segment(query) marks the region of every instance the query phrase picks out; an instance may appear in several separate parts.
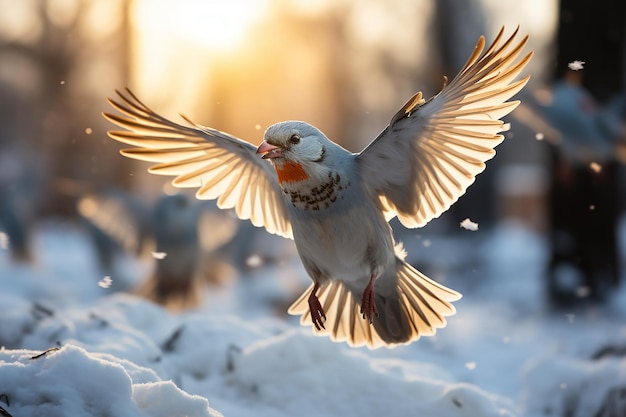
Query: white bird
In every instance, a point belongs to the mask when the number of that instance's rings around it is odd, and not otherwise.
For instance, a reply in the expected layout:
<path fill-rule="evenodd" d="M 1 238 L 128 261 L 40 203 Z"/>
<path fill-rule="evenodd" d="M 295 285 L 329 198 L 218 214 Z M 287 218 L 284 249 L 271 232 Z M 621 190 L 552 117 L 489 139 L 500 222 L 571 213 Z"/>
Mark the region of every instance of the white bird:
<path fill-rule="evenodd" d="M 314 326 L 316 333 L 326 334 L 336 341 L 345 341 L 354 346 L 366 345 L 371 348 L 407 344 L 446 325 L 445 317 L 455 313 L 452 303 L 462 295 L 431 280 L 404 261 L 403 250 L 394 241 L 388 221 L 396 215 L 405 227 L 420 227 L 444 212 L 465 192 L 495 153 L 494 147 L 502 142 L 503 118 L 520 103 L 507 100 L 522 89 L 530 77 L 514 81 L 532 57 L 532 51 L 515 63 L 529 36 L 515 43 L 516 30 L 507 40 L 503 38 L 504 27 L 484 53 L 485 39 L 481 36 L 469 59 L 458 75 L 435 96 L 425 102 L 418 91 L 393 117 L 389 125 L 361 153 L 351 153 L 330 140 L 318 129 L 302 121 L 286 121 L 271 126 L 265 131 L 264 140 L 258 148 L 226 133 L 187 121 L 191 126 L 181 125 L 156 114 L 127 89 L 127 95 L 119 93 L 122 103 L 109 99 L 110 104 L 125 115 L 103 114 L 109 121 L 129 130 L 107 132 L 111 138 L 136 147 L 120 151 L 126 157 L 158 163 L 149 169 L 150 173 L 176 176 L 172 183 L 179 187 L 198 187 L 197 199 L 217 199 L 219 208 L 234 208 L 238 216 L 275 234 L 294 239 L 301 261 L 314 284 L 289 309 L 290 314 L 301 315 L 301 324 Z"/>

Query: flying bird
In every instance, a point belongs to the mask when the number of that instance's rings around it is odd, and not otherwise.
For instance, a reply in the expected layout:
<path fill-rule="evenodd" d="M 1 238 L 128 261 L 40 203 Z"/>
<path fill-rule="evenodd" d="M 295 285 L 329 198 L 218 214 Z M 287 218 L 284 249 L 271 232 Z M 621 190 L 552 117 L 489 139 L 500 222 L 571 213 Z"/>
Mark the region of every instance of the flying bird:
<path fill-rule="evenodd" d="M 185 120 L 190 125 L 182 125 L 162 117 L 140 101 L 130 90 L 118 94 L 121 101 L 109 99 L 109 103 L 123 115 L 103 113 L 108 120 L 127 130 L 107 132 L 111 138 L 135 147 L 120 152 L 127 157 L 157 163 L 149 168 L 150 173 L 174 176 L 173 186 L 197 188 L 198 199 L 216 199 L 219 208 L 234 208 L 239 218 L 246 219 L 272 233 L 293 239 L 304 267 L 313 282 L 309 288 L 289 309 L 289 314 L 300 315 L 302 324 L 312 326 L 315 332 L 355 346 L 381 347 L 407 344 L 446 325 L 445 317 L 455 313 L 452 302 L 462 298 L 460 294 L 428 278 L 405 261 L 403 248 L 395 242 L 388 221 L 396 215 L 404 227 L 421 227 L 444 212 L 465 192 L 495 153 L 494 147 L 503 141 L 504 118 L 520 101 L 506 101 L 524 87 L 530 76 L 514 81 L 532 57 L 532 51 L 516 61 L 528 39 L 515 40 L 518 30 L 505 39 L 503 28 L 486 51 L 482 35 L 464 67 L 437 95 L 425 101 L 419 91 L 393 116 L 388 126 L 360 153 L 351 153 L 329 139 L 316 127 L 301 121 L 286 121 L 272 125 L 265 131 L 263 141 L 258 147 L 226 133 Z"/>

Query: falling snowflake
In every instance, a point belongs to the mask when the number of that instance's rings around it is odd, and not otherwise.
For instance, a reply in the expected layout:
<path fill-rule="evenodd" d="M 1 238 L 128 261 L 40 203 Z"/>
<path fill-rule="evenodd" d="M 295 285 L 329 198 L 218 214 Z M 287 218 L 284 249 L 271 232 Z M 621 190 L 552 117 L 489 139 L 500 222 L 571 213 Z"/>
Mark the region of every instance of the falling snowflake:
<path fill-rule="evenodd" d="M 7 250 L 9 247 L 9 238 L 7 234 L 3 232 L 0 232 L 0 249 Z"/>
<path fill-rule="evenodd" d="M 253 254 L 246 259 L 246 265 L 250 268 L 257 268 L 262 266 L 264 262 L 263 263 L 263 258 L 259 255 L 257 254 Z"/>
<path fill-rule="evenodd" d="M 580 298 L 584 298 L 588 297 L 591 293 L 591 291 L 590 287 L 586 286 L 579 286 L 576 290 L 576 296 Z"/>
<path fill-rule="evenodd" d="M 569 63 L 568 64 L 568 68 L 574 71 L 582 70 L 585 63 L 584 61 L 575 60 Z"/>
<path fill-rule="evenodd" d="M 602 169 L 602 167 L 599 163 L 595 162 L 591 162 L 590 165 L 589 164 L 591 170 L 596 173 L 600 173 Z"/>
<path fill-rule="evenodd" d="M 164 259 L 167 255 L 167 253 L 163 252 L 152 252 L 152 257 L 158 260 L 160 260 Z"/>
<path fill-rule="evenodd" d="M 102 288 L 108 288 L 111 286 L 112 282 L 112 280 L 110 276 L 104 276 L 98 283 L 98 285 Z"/>
<path fill-rule="evenodd" d="M 475 363 L 477 362 L 467 362 L 465 365 L 465 366 L 468 370 L 472 370 L 476 369 L 477 364 Z"/>
<path fill-rule="evenodd" d="M 542 141 L 544 138 L 544 134 L 540 132 L 539 132 L 535 134 L 535 139 L 539 141 Z"/>
<path fill-rule="evenodd" d="M 477 231 L 479 226 L 478 227 L 478 223 L 473 222 L 468 218 L 466 218 L 460 223 L 460 227 L 470 231 Z"/>

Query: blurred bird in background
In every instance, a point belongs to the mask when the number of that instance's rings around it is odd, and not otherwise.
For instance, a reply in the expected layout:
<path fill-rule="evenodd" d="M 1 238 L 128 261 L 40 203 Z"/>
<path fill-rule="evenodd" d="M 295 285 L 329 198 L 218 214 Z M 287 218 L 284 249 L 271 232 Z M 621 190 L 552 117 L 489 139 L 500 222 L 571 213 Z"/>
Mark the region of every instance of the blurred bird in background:
<path fill-rule="evenodd" d="M 86 221 L 103 272 L 113 278 L 124 274 L 115 262 L 124 253 L 153 263 L 153 271 L 133 291 L 174 311 L 194 307 L 202 301 L 202 291 L 207 283 L 215 284 L 224 279 L 225 267 L 218 251 L 234 237 L 238 228 L 238 220 L 227 212 L 218 211 L 213 203 L 190 200 L 185 194 L 163 195 L 151 206 L 121 190 L 113 189 L 82 196 L 78 203 L 78 211 Z"/>
<path fill-rule="evenodd" d="M 0 153 L 0 230 L 4 233 L 0 246 L 9 250 L 11 255 L 11 259 L 15 262 L 29 262 L 33 260 L 32 239 L 32 231 L 37 223 L 38 209 L 42 196 L 41 184 L 38 169 L 28 167 L 32 164 L 25 163 L 32 156 L 16 150 L 3 149 Z"/>
<path fill-rule="evenodd" d="M 95 252 L 99 266 L 103 273 L 119 276 L 119 271 L 116 271 L 116 261 L 124 254 L 128 254 L 134 257 L 139 257 L 148 252 L 150 248 L 151 214 L 150 206 L 122 189 L 109 187 L 98 191 L 86 191 L 77 199 L 77 210 L 94 245 Z M 121 285 L 120 281 L 116 279 L 116 285 Z"/>
<path fill-rule="evenodd" d="M 619 157 L 626 141 L 626 108 L 623 94 L 616 96 L 606 104 L 600 104 L 582 84 L 584 73 L 581 62 L 577 68 L 575 61 L 561 78 L 547 88 L 536 90 L 532 98 L 527 102 L 542 121 L 534 124 L 535 128 L 546 125 L 545 135 L 551 162 L 551 178 L 549 202 L 550 236 L 552 253 L 547 272 L 549 298 L 556 305 L 567 305 L 589 299 L 603 302 L 619 282 L 619 267 L 617 241 L 617 221 L 621 205 L 618 179 Z"/>
<path fill-rule="evenodd" d="M 122 101 L 108 100 L 123 116 L 105 113 L 105 118 L 129 131 L 109 131 L 109 137 L 138 148 L 122 150 L 123 155 L 159 164 L 149 168 L 152 173 L 176 176 L 174 186 L 199 188 L 196 196 L 202 199 L 216 199 L 219 208 L 234 208 L 238 216 L 281 236 L 293 238 L 303 264 L 314 284 L 289 309 L 290 314 L 301 315 L 301 324 L 313 326 L 316 332 L 356 346 L 365 345 L 371 348 L 409 343 L 446 325 L 445 317 L 456 312 L 451 302 L 460 299 L 460 294 L 429 279 L 407 263 L 401 246 L 395 243 L 388 220 L 396 216 L 405 227 L 421 227 L 445 211 L 465 192 L 495 153 L 493 149 L 505 138 L 497 133 L 506 129 L 501 119 L 520 103 L 506 101 L 524 87 L 529 77 L 514 81 L 531 58 L 532 52 L 515 61 L 527 42 L 528 35 L 516 43 L 517 30 L 508 38 L 503 38 L 503 28 L 492 44 L 483 52 L 485 41 L 482 36 L 463 69 L 439 94 L 426 101 L 418 92 L 396 113 L 382 133 L 359 154 L 352 154 L 330 140 L 315 127 L 300 121 L 282 122 L 269 127 L 259 147 L 217 130 L 196 125 L 183 126 L 156 114 L 127 89 L 127 95 L 119 94 Z"/>
<path fill-rule="evenodd" d="M 535 90 L 534 101 L 529 100 L 528 104 L 534 104 L 539 111 L 556 132 L 557 136 L 552 139 L 559 145 L 561 154 L 574 164 L 587 166 L 593 162 L 601 164 L 613 158 L 618 140 L 623 137 L 624 132 L 623 121 L 624 111 L 619 104 L 621 99 L 617 96 L 615 101 L 606 106 L 600 105 L 582 85 L 583 69 L 578 70 L 567 70 L 563 78 L 553 83 L 550 88 Z"/>

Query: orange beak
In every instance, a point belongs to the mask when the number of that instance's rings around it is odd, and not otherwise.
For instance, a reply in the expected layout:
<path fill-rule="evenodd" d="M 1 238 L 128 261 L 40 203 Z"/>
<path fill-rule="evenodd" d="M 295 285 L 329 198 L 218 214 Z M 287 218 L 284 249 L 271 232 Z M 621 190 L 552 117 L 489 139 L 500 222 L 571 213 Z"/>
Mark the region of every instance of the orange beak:
<path fill-rule="evenodd" d="M 265 141 L 263 141 L 257 149 L 256 154 L 261 154 L 263 159 L 279 158 L 283 156 L 281 148 L 270 144 Z"/>

